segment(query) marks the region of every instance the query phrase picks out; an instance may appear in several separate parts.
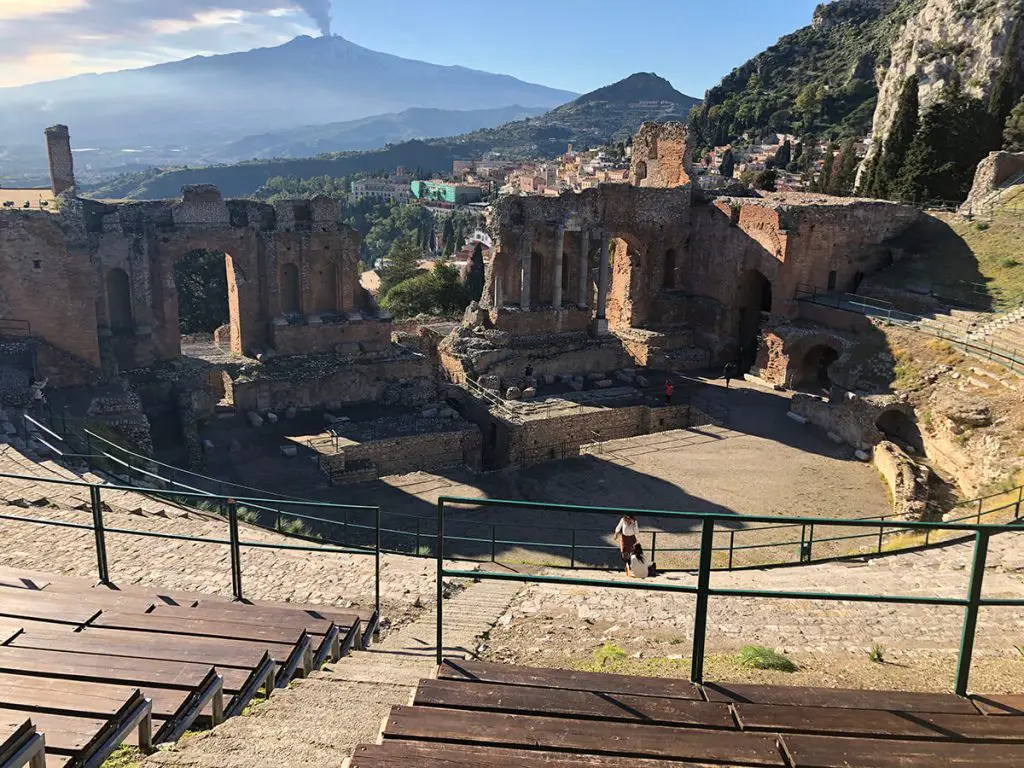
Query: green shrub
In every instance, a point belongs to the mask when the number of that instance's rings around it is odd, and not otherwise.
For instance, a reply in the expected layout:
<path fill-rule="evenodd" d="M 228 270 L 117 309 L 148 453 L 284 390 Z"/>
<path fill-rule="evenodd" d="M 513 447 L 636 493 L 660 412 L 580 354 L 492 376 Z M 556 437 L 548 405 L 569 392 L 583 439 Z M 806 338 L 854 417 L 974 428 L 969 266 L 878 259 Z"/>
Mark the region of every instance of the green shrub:
<path fill-rule="evenodd" d="M 979 231 L 983 231 L 987 230 L 990 226 L 988 222 L 979 221 L 975 224 L 975 228 Z"/>
<path fill-rule="evenodd" d="M 884 663 L 885 647 L 875 643 L 868 652 L 869 660 L 875 663 Z"/>
<path fill-rule="evenodd" d="M 744 646 L 739 653 L 739 661 L 741 666 L 758 669 L 786 672 L 797 672 L 797 667 L 790 659 L 763 646 Z"/>
<path fill-rule="evenodd" d="M 595 664 L 600 667 L 626 658 L 627 654 L 622 648 L 612 643 L 605 643 L 602 647 L 596 650 L 593 655 Z"/>
<path fill-rule="evenodd" d="M 1017 259 L 1012 257 L 1001 259 L 1000 266 L 1007 269 L 1011 269 L 1020 266 L 1022 262 Z"/>

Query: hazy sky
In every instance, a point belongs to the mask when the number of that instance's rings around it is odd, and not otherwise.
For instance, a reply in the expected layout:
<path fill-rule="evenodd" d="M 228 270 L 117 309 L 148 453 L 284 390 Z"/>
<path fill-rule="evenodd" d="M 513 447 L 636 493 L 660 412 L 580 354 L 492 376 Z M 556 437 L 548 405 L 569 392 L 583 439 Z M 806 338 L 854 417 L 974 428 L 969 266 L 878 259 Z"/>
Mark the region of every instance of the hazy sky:
<path fill-rule="evenodd" d="M 17 85 L 82 73 L 137 67 L 199 54 L 219 53 L 280 44 L 299 34 L 315 34 L 333 16 L 332 31 L 369 48 L 441 64 L 459 64 L 579 92 L 589 91 L 638 71 L 654 71 L 670 80 L 679 90 L 698 97 L 734 67 L 789 32 L 809 23 L 817 0 L 631 0 L 471 0 L 0 0 L 0 86 Z"/>

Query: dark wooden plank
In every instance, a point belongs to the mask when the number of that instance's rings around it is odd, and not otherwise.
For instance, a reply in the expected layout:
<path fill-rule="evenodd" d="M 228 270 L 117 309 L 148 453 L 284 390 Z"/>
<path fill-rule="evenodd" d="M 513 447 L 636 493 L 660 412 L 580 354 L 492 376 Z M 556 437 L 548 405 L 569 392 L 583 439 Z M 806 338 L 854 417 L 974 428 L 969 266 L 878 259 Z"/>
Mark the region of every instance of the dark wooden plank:
<path fill-rule="evenodd" d="M 43 597 L 44 593 L 10 589 L 0 589 L 0 617 L 61 623 L 80 626 L 95 616 L 102 609 L 72 600 L 50 600 Z"/>
<path fill-rule="evenodd" d="M 544 768 L 697 768 L 697 763 L 631 757 L 575 756 L 565 753 L 444 743 L 431 743 L 404 741 L 389 741 L 379 745 L 360 745 L 355 748 L 349 768 L 479 768 L 521 768 L 525 766 L 540 766 Z"/>
<path fill-rule="evenodd" d="M 781 740 L 794 768 L 1007 768 L 1024 765 L 1024 745 L 1008 744 L 909 741 L 784 734 Z"/>
<path fill-rule="evenodd" d="M 683 728 L 673 728 L 629 722 L 594 721 L 471 711 L 399 706 L 393 708 L 383 731 L 383 739 L 403 739 L 458 742 L 528 749 L 559 750 L 587 754 L 599 754 L 768 766 L 784 766 L 775 736 Z"/>
<path fill-rule="evenodd" d="M 98 654 L 74 653 L 43 649 L 11 647 L 0 647 L 0 672 L 78 679 L 138 686 L 152 685 L 161 687 L 193 689 L 203 681 L 211 666 L 207 664 L 111 656 Z M 217 671 L 223 676 L 225 692 L 235 692 L 243 685 L 249 674 L 247 670 L 224 668 Z"/>
<path fill-rule="evenodd" d="M 225 611 L 210 604 L 204 606 L 186 607 L 159 605 L 152 611 L 152 615 L 212 621 L 222 621 L 234 624 L 280 629 L 305 630 L 311 635 L 324 636 L 331 628 L 334 623 L 330 620 L 311 617 L 301 612 L 288 612 L 271 609 L 265 611 L 255 607 L 237 611 Z M 345 623 L 337 626 L 350 627 L 357 617 L 351 615 L 346 618 Z"/>
<path fill-rule="evenodd" d="M 118 611 L 104 611 L 90 623 L 90 627 L 131 631 L 264 642 L 294 646 L 301 638 L 302 628 L 281 628 L 218 620 L 192 619 L 161 613 L 138 614 Z"/>
<path fill-rule="evenodd" d="M 699 690 L 689 681 L 678 679 L 640 677 L 566 670 L 537 668 L 459 660 L 445 660 L 438 670 L 437 679 L 443 679 L 545 688 L 590 691 L 693 700 L 702 700 Z"/>
<path fill-rule="evenodd" d="M 1024 742 L 1024 727 L 1012 718 L 989 718 L 972 715 L 921 713 L 893 711 L 745 704 L 735 704 L 737 718 L 744 730 L 872 737 L 895 737 L 909 739 L 952 740 L 1006 740 Z"/>
<path fill-rule="evenodd" d="M 134 686 L 0 673 L 0 705 L 8 709 L 23 709 L 27 711 L 48 711 L 56 713 L 100 717 L 107 717 L 115 715 L 136 690 Z M 139 688 L 146 697 L 152 699 L 154 716 L 175 717 L 188 695 L 188 691 L 147 686 Z"/>
<path fill-rule="evenodd" d="M 261 608 L 291 610 L 297 610 L 306 613 L 314 618 L 324 618 L 337 622 L 340 616 L 356 615 L 360 620 L 365 621 L 372 617 L 374 610 L 370 608 L 347 607 L 334 605 L 303 604 L 297 603 L 266 601 L 253 601 L 240 604 L 236 603 L 228 604 L 228 610 L 240 610 L 247 605 Z"/>
<path fill-rule="evenodd" d="M 1024 694 L 1017 695 L 973 695 L 971 699 L 980 712 L 985 715 L 1001 715 L 1024 716 Z M 1020 727 L 1024 728 L 1024 723 Z"/>
<path fill-rule="evenodd" d="M 78 717 L 36 712 L 29 714 L 25 712 L 0 707 L 0 718 L 13 717 L 30 717 L 37 730 L 45 735 L 47 751 L 71 754 L 85 747 L 106 722 L 103 718 Z"/>
<path fill-rule="evenodd" d="M 251 670 L 258 666 L 264 654 L 270 649 L 267 644 L 206 638 L 196 638 L 114 630 L 89 629 L 81 632 L 61 634 L 42 631 L 26 631 L 14 639 L 10 645 L 15 647 L 99 654 L 134 658 L 192 662 L 221 667 Z M 277 660 L 285 661 L 287 654 Z"/>
<path fill-rule="evenodd" d="M 735 724 L 728 705 L 686 700 L 586 691 L 547 689 L 443 680 L 422 680 L 416 692 L 414 702 L 415 706 L 429 706 L 446 708 L 604 720 L 614 720 L 719 729 L 735 729 Z"/>
<path fill-rule="evenodd" d="M 95 584 L 94 580 L 78 577 L 68 576 L 11 566 L 0 565 L 0 582 L 16 582 L 31 588 L 41 589 L 59 586 L 68 588 L 89 589 Z"/>
<path fill-rule="evenodd" d="M 970 715 L 978 713 L 970 701 L 948 694 L 841 689 L 814 688 L 791 686 L 771 686 L 747 684 L 704 683 L 704 691 L 709 701 L 795 706 L 832 707 L 854 709 L 875 709 Z"/>

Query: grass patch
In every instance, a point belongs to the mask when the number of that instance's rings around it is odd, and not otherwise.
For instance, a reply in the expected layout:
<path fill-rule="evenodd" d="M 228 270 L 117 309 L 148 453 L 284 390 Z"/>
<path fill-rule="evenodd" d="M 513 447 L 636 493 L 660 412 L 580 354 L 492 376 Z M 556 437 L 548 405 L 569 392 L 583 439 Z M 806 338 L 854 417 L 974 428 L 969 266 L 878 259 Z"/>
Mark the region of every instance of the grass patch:
<path fill-rule="evenodd" d="M 881 664 L 885 662 L 885 647 L 875 643 L 868 652 L 868 659 L 874 663 Z"/>
<path fill-rule="evenodd" d="M 601 668 L 627 658 L 627 653 L 620 647 L 613 643 L 605 643 L 602 647 L 594 651 L 593 660 L 595 666 Z"/>
<path fill-rule="evenodd" d="M 111 754 L 103 764 L 101 768 L 139 768 L 144 757 L 141 751 L 138 747 L 125 744 L 122 744 Z"/>
<path fill-rule="evenodd" d="M 742 648 L 738 654 L 740 666 L 763 670 L 769 670 L 785 672 L 796 672 L 798 668 L 790 659 L 770 649 L 760 646 L 749 645 Z"/>
<path fill-rule="evenodd" d="M 920 371 L 914 361 L 913 355 L 909 352 L 900 350 L 895 353 L 894 376 L 893 386 L 897 388 L 905 388 L 914 380 L 919 377 Z"/>

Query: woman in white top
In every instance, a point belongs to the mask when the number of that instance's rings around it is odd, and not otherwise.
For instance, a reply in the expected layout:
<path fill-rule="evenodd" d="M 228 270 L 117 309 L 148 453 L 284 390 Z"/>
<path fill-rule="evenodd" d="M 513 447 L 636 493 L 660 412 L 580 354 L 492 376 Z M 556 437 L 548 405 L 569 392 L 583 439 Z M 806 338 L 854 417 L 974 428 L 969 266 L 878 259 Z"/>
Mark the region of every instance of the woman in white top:
<path fill-rule="evenodd" d="M 637 542 L 634 547 L 633 551 L 630 558 L 629 566 L 632 576 L 641 579 L 647 578 L 650 572 L 649 565 L 646 563 L 641 545 Z"/>
<path fill-rule="evenodd" d="M 620 554 L 625 566 L 626 574 L 631 576 L 630 562 L 639 532 L 639 528 L 636 520 L 630 515 L 626 515 L 620 519 L 615 530 L 614 537 L 619 543 L 620 547 Z"/>

